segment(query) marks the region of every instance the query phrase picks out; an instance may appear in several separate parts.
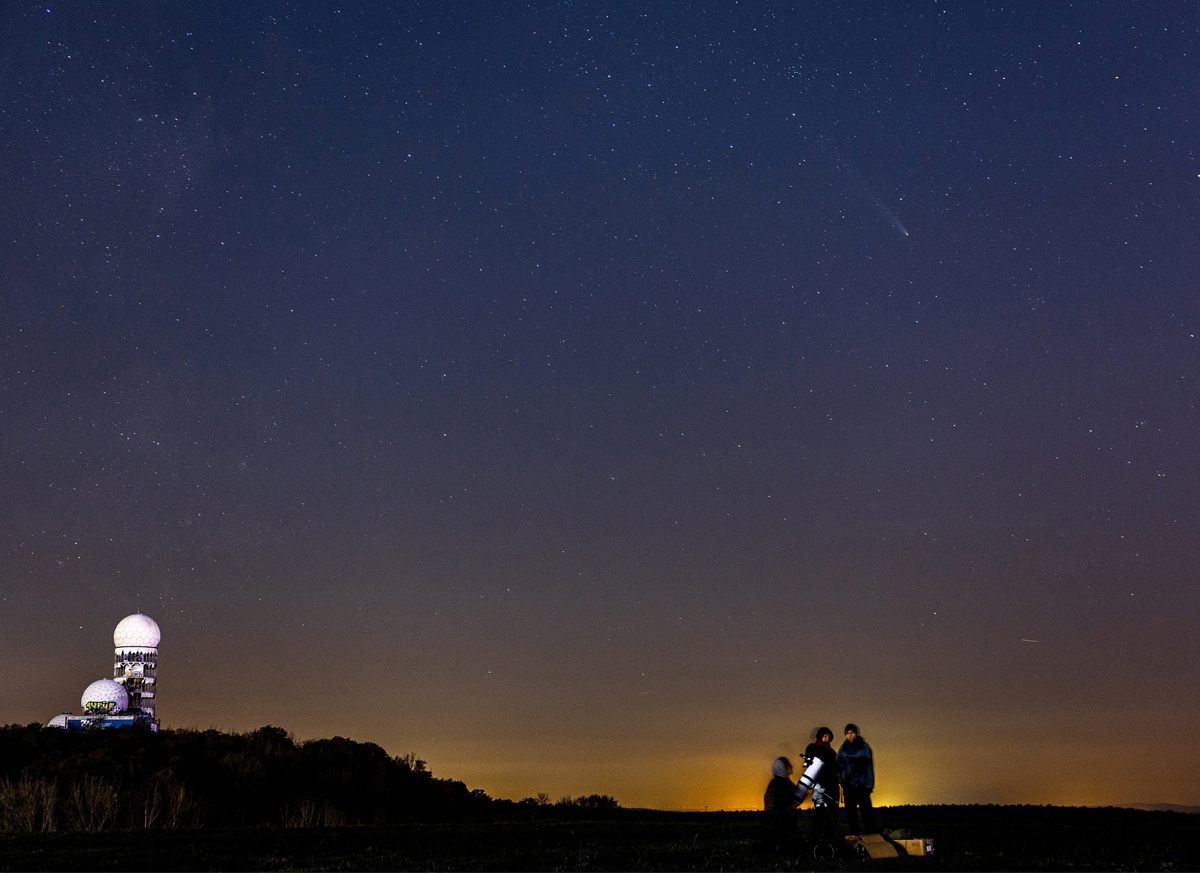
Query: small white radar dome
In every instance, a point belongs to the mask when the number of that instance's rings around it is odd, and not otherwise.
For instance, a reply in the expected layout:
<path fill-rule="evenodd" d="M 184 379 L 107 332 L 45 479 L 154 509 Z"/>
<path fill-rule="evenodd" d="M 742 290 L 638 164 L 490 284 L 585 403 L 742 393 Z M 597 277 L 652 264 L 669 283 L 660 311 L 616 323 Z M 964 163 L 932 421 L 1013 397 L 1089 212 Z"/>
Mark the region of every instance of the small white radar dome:
<path fill-rule="evenodd" d="M 93 715 L 98 715 L 122 713 L 128 709 L 128 695 L 125 688 L 121 684 L 109 679 L 101 679 L 90 684 L 85 690 L 82 696 L 81 703 L 86 714 Z"/>
<path fill-rule="evenodd" d="M 49 728 L 68 729 L 68 725 L 67 721 L 68 717 L 68 713 L 63 713 L 55 716 L 47 723 L 46 727 Z"/>
<path fill-rule="evenodd" d="M 139 613 L 128 616 L 120 621 L 114 632 L 114 645 L 118 647 L 157 647 L 161 638 L 161 632 L 156 622 L 148 616 Z"/>

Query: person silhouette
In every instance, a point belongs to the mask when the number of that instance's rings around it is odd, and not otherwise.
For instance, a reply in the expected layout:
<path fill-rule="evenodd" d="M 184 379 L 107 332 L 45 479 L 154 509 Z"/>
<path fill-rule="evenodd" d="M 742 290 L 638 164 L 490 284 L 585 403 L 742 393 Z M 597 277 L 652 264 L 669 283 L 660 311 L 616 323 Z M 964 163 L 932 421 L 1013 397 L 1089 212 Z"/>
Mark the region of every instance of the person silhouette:
<path fill-rule="evenodd" d="M 772 778 L 768 784 L 764 796 L 764 808 L 766 815 L 766 846 L 770 851 L 781 852 L 789 848 L 795 839 L 796 831 L 796 820 L 795 809 L 798 805 L 796 794 L 796 785 L 790 778 L 795 769 L 787 757 L 779 757 L 772 763 Z"/>
<path fill-rule="evenodd" d="M 860 733 L 857 725 L 850 723 L 845 726 L 845 739 L 836 756 L 845 803 L 845 808 L 848 827 L 851 834 L 876 833 L 876 824 L 871 799 L 875 781 L 872 750 Z M 860 812 L 864 830 L 860 830 Z"/>
<path fill-rule="evenodd" d="M 827 727 L 819 727 L 816 732 L 814 742 L 808 744 L 804 753 L 806 764 L 819 759 L 823 765 L 817 776 L 812 795 L 814 806 L 814 812 L 810 835 L 810 841 L 815 847 L 822 843 L 832 843 L 836 837 L 837 827 L 837 813 L 839 798 L 839 771 L 836 753 L 832 750 L 833 731 Z"/>

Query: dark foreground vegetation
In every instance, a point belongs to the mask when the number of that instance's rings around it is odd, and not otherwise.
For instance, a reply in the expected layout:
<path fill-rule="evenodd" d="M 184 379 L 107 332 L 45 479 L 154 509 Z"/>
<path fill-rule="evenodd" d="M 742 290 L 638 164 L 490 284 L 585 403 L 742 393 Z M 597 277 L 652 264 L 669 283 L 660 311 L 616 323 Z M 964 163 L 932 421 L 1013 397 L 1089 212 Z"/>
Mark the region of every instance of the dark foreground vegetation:
<path fill-rule="evenodd" d="M 502 817 L 528 819 L 533 811 L 552 817 L 602 816 L 618 808 L 615 799 L 600 795 L 551 801 L 547 795 L 518 801 L 495 799 L 456 780 L 436 778 L 414 754 L 394 758 L 379 746 L 338 737 L 297 743 L 283 729 L 269 726 L 243 735 L 216 731 L 166 730 L 157 733 L 140 728 L 71 733 L 36 725 L 0 727 L 0 833 L 50 833 L 62 831 L 165 830 L 223 827 L 332 827 L 426 821 L 458 821 Z"/>
<path fill-rule="evenodd" d="M 952 806 L 892 807 L 878 811 L 882 829 L 935 840 L 933 857 L 863 862 L 847 856 L 818 862 L 802 848 L 779 855 L 761 849 L 762 823 L 754 813 L 677 813 L 620 808 L 611 797 L 494 799 L 457 781 L 435 778 L 415 756 L 390 757 L 381 747 L 339 738 L 296 743 L 281 729 L 268 727 L 249 733 L 119 730 L 73 735 L 36 726 L 0 727 L 0 870 L 866 870 L 1200 870 L 1200 815 L 1164 811 L 1038 807 Z M 807 833 L 807 813 L 801 813 L 800 834 Z"/>
<path fill-rule="evenodd" d="M 547 820 L 416 823 L 378 827 L 212 829 L 10 835 L 0 838 L 0 870 L 829 870 L 1200 870 L 1200 816 L 1182 813 L 1040 807 L 895 807 L 882 810 L 885 827 L 904 827 L 935 840 L 934 856 L 865 862 L 846 857 L 820 863 L 803 854 L 777 856 L 758 849 L 759 823 L 751 813 L 674 814 L 619 809 L 610 820 Z"/>

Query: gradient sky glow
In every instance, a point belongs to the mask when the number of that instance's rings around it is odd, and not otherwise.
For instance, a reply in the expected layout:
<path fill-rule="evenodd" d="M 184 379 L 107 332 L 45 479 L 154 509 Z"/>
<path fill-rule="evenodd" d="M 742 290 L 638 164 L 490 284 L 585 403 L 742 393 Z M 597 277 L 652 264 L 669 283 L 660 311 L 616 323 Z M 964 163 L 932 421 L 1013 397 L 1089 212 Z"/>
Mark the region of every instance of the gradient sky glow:
<path fill-rule="evenodd" d="M 47 721 L 110 669 L 111 630 L 126 613 L 143 610 L 162 625 L 159 714 L 166 726 L 244 730 L 275 723 L 303 738 L 340 734 L 425 758 L 434 773 L 504 797 L 607 792 L 629 807 L 756 807 L 776 754 L 799 754 L 816 725 L 857 722 L 878 756 L 877 802 L 1200 803 L 1200 408 L 1200 5 L 1188 3 L 904 2 L 855 3 L 485 2 L 36 4 L 11 0 L 0 14 L 0 653 L 10 685 L 0 722 Z M 1150 780 L 1119 776 L 1150 751 L 1165 763 Z"/>

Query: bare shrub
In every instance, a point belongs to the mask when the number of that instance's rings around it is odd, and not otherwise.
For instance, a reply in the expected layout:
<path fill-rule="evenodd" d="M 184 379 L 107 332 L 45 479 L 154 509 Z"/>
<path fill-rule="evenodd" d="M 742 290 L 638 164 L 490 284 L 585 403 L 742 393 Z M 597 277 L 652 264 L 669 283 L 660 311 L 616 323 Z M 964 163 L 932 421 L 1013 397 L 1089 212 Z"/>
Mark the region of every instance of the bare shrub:
<path fill-rule="evenodd" d="M 53 832 L 57 830 L 57 782 L 53 780 L 39 780 L 35 782 L 35 787 L 40 796 L 40 815 L 39 830 L 43 832 Z"/>
<path fill-rule="evenodd" d="M 290 828 L 307 828 L 316 826 L 319 808 L 316 801 L 310 797 L 304 797 L 296 800 L 290 800 L 285 804 L 282 817 L 284 826 Z"/>
<path fill-rule="evenodd" d="M 161 782 L 161 791 L 164 798 L 163 815 L 163 827 L 169 829 L 176 829 L 185 827 L 190 823 L 194 823 L 195 804 L 185 785 L 173 779 L 169 779 Z"/>
<path fill-rule="evenodd" d="M 346 823 L 346 816 L 343 812 L 327 802 L 322 806 L 321 817 L 321 827 L 343 827 Z"/>
<path fill-rule="evenodd" d="M 23 777 L 18 780 L 5 779 L 0 781 L 0 831 L 25 833 L 48 832 L 56 830 L 56 784 L 52 781 Z"/>
<path fill-rule="evenodd" d="M 107 781 L 97 776 L 83 775 L 71 783 L 67 793 L 67 816 L 72 829 L 92 832 L 104 830 L 114 821 L 118 805 L 117 792 Z"/>
<path fill-rule="evenodd" d="M 139 823 L 143 829 L 151 829 L 159 822 L 163 808 L 163 800 L 164 786 L 161 780 L 153 780 L 144 789 L 133 796 L 132 803 L 133 807 L 132 811 L 136 827 Z"/>

